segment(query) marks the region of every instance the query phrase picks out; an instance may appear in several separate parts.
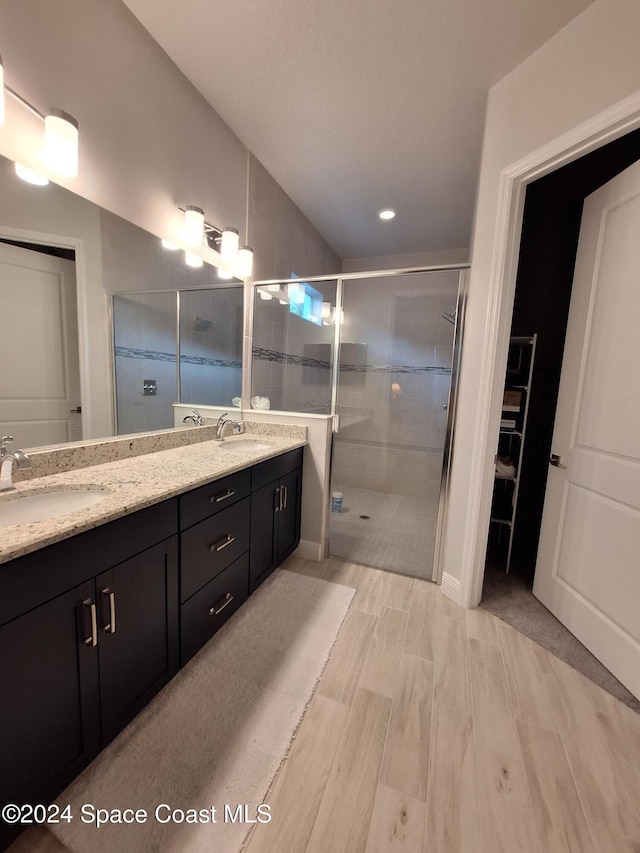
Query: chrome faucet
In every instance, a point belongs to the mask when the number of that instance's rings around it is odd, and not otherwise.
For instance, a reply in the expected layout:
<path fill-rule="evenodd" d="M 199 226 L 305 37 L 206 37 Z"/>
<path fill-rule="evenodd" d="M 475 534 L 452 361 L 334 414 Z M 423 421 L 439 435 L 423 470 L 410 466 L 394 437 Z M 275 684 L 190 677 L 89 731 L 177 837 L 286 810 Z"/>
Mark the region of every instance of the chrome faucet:
<path fill-rule="evenodd" d="M 224 441 L 224 432 L 227 425 L 230 424 L 233 426 L 233 434 L 239 434 L 242 430 L 240 423 L 228 417 L 228 412 L 224 412 L 218 419 L 216 425 L 216 429 L 215 440 L 220 441 Z"/>
<path fill-rule="evenodd" d="M 0 448 L 0 491 L 10 490 L 15 488 L 12 477 L 14 461 L 21 470 L 31 468 L 31 462 L 27 454 L 20 450 L 9 451 L 6 445 L 14 440 L 12 436 L 4 436 L 1 441 Z"/>
<path fill-rule="evenodd" d="M 199 411 L 195 409 L 192 409 L 193 414 L 184 417 L 183 422 L 191 421 L 196 425 L 201 426 L 205 424 L 205 419 Z"/>

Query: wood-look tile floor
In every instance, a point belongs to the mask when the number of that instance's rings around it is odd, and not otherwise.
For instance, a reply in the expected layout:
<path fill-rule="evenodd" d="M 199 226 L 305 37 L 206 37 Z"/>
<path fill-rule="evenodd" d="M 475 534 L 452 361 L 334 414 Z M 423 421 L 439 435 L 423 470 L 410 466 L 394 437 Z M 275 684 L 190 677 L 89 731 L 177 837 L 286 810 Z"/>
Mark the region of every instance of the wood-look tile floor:
<path fill-rule="evenodd" d="M 273 821 L 253 827 L 243 853 L 516 853 L 640 853 L 640 716 L 580 674 L 483 609 L 465 610 L 449 600 L 431 583 L 331 559 L 318 563 L 291 557 L 282 568 L 356 587 L 357 593 L 289 753 L 267 794 Z M 10 853 L 68 853 L 50 832 L 34 828 L 17 841 Z"/>
<path fill-rule="evenodd" d="M 433 584 L 332 559 L 317 563 L 293 557 L 282 567 L 357 588 L 357 593 L 303 722 L 267 797 L 272 812 L 272 823 L 255 826 L 244 853 L 506 853 L 640 853 L 640 716 L 574 670 L 483 609 L 467 611 L 453 603 Z"/>

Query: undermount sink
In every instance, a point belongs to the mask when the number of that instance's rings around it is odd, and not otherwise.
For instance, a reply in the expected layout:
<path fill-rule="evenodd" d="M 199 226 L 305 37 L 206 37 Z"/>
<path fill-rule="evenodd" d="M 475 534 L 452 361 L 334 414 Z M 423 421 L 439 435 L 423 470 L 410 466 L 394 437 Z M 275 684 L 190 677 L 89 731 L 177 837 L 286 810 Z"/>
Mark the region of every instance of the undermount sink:
<path fill-rule="evenodd" d="M 219 445 L 220 449 L 235 450 L 245 450 L 260 451 L 273 449 L 273 445 L 267 441 L 259 439 L 239 438 L 235 438 L 235 439 L 222 441 Z"/>
<path fill-rule="evenodd" d="M 63 488 L 43 491 L 20 493 L 10 492 L 0 498 L 0 527 L 43 521 L 75 512 L 98 504 L 108 496 L 108 492 L 93 488 Z"/>

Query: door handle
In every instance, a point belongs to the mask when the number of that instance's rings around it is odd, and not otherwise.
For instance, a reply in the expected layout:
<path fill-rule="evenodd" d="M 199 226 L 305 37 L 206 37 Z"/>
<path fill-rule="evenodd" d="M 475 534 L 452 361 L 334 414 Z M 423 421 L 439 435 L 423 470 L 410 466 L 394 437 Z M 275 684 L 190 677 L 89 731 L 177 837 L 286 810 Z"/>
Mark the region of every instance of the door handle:
<path fill-rule="evenodd" d="M 89 597 L 82 602 L 83 608 L 89 608 L 90 612 L 91 626 L 91 633 L 89 637 L 84 639 L 84 645 L 93 647 L 97 646 L 98 639 L 97 638 L 97 619 L 96 606 Z"/>
<path fill-rule="evenodd" d="M 563 468 L 566 467 L 561 464 L 561 456 L 556 454 L 551 454 L 549 461 L 549 464 L 554 467 Z"/>
<path fill-rule="evenodd" d="M 107 587 L 101 591 L 103 596 L 107 599 L 108 608 L 108 618 L 106 622 L 103 626 L 103 631 L 106 633 L 115 634 L 116 630 L 115 592 L 113 592 Z"/>

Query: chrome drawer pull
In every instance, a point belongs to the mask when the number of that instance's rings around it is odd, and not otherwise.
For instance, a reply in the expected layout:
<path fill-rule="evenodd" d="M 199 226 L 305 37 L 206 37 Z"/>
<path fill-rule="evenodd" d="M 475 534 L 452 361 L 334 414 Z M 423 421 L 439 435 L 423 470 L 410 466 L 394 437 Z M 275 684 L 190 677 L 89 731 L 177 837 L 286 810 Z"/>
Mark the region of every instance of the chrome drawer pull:
<path fill-rule="evenodd" d="M 288 495 L 288 488 L 287 486 L 283 486 L 284 494 L 284 502 L 283 509 L 287 509 Z"/>
<path fill-rule="evenodd" d="M 216 503 L 221 502 L 231 497 L 235 494 L 235 490 L 228 489 L 227 492 L 217 496 L 210 497 L 210 503 Z"/>
<path fill-rule="evenodd" d="M 109 618 L 107 623 L 103 625 L 103 631 L 106 633 L 115 634 L 116 630 L 115 596 L 115 594 L 108 587 L 102 590 L 102 595 L 108 599 L 109 611 Z"/>
<path fill-rule="evenodd" d="M 225 538 L 215 543 L 210 546 L 210 552 L 218 552 L 222 550 L 228 546 L 235 541 L 235 537 L 228 533 Z"/>
<path fill-rule="evenodd" d="M 232 602 L 234 597 L 231 593 L 227 593 L 224 599 L 224 603 L 220 606 L 216 608 L 215 604 L 210 610 L 209 613 L 210 616 L 217 615 L 226 607 Z"/>
<path fill-rule="evenodd" d="M 90 597 L 82 602 L 83 606 L 90 608 L 91 622 L 91 634 L 89 638 L 84 639 L 84 645 L 93 647 L 97 646 L 97 618 L 96 605 L 92 603 Z"/>

